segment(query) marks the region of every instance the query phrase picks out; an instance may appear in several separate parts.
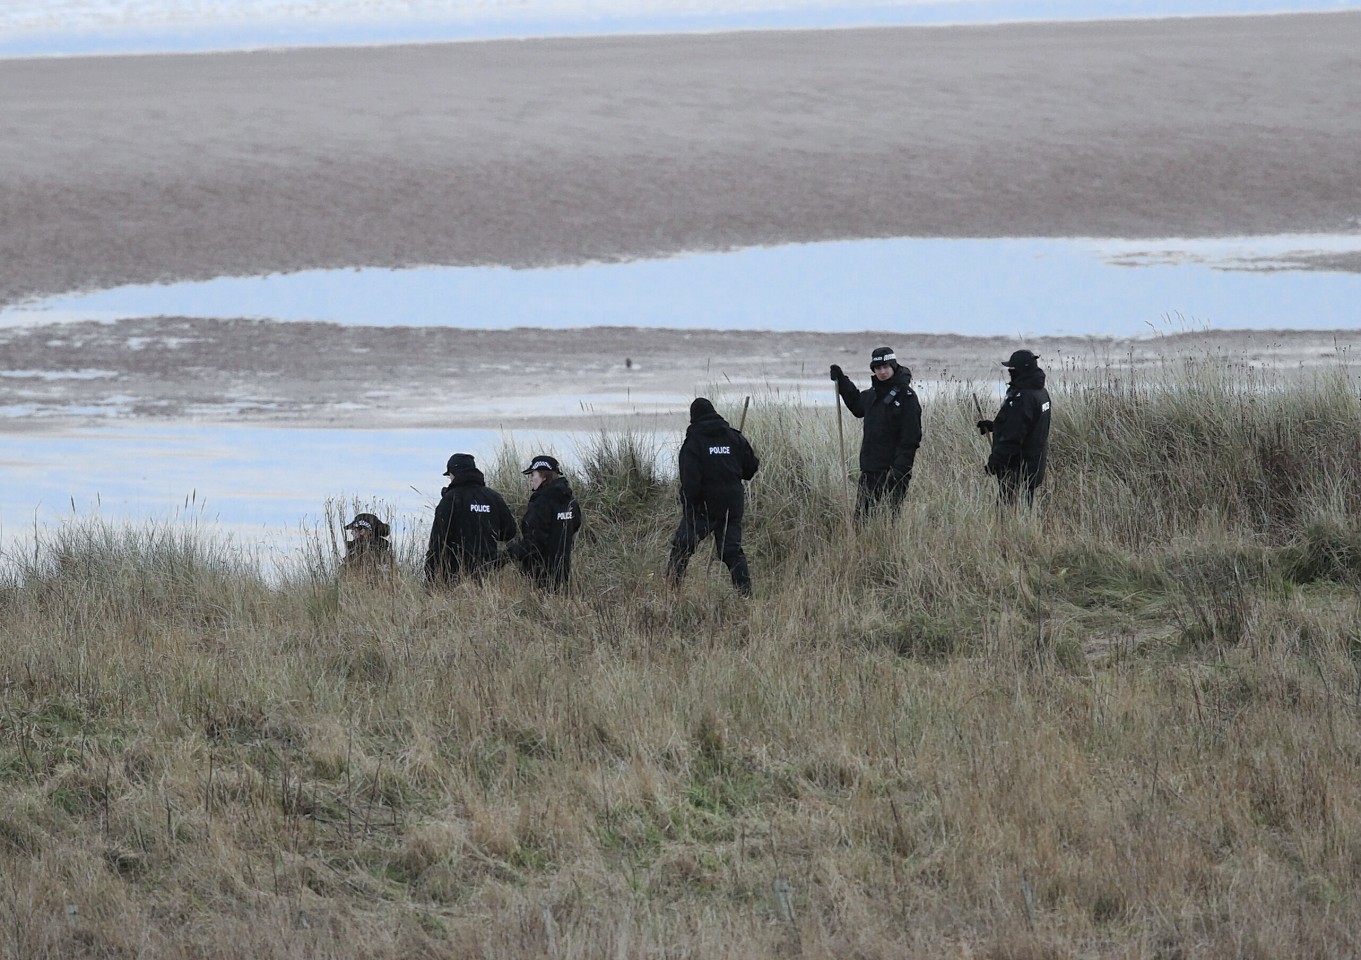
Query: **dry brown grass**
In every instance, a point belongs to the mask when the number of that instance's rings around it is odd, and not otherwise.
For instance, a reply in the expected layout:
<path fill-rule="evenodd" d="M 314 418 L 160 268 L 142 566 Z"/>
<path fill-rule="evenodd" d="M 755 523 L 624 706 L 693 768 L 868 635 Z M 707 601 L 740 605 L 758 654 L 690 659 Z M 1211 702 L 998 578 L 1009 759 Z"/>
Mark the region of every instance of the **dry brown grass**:
<path fill-rule="evenodd" d="M 750 547 L 758 597 L 733 597 L 720 568 L 697 563 L 683 591 L 667 593 L 660 578 L 674 495 L 624 443 L 577 467 L 590 524 L 571 596 L 539 596 L 511 575 L 431 596 L 410 564 L 390 588 L 335 584 L 320 549 L 281 583 L 264 582 L 249 561 L 199 535 L 88 527 L 57 534 L 0 586 L 0 954 L 12 957 L 575 957 L 1340 958 L 1356 956 L 1361 940 L 1361 536 L 1357 532 L 1361 405 L 1341 378 L 1287 388 L 1198 363 L 1150 382 L 1059 383 L 1051 495 L 1037 517 L 996 516 L 966 388 L 927 407 L 928 441 L 904 516 L 846 540 L 832 420 L 792 407 L 756 409 L 748 428 L 766 463 L 752 490 Z"/>

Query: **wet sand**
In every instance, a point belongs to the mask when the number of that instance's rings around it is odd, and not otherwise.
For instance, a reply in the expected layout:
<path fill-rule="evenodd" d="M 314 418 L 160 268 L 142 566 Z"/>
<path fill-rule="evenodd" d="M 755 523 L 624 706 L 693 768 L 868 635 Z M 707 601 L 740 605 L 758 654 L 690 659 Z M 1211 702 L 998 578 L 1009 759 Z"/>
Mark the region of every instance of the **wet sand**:
<path fill-rule="evenodd" d="M 313 427 L 483 429 L 679 429 L 692 396 L 786 398 L 817 405 L 832 398 L 828 366 L 838 362 L 855 380 L 868 383 L 868 356 L 875 345 L 891 344 L 913 371 L 919 390 L 928 400 L 938 391 L 1001 389 L 1001 361 L 1018 345 L 1012 339 L 873 332 L 826 334 L 600 328 L 561 331 L 354 327 L 314 323 L 154 318 L 1 330 L 0 431 L 53 430 L 117 422 L 198 422 Z M 1116 376 L 1193 357 L 1240 367 L 1309 376 L 1326 367 L 1361 375 L 1361 331 L 1216 331 L 1140 339 L 1040 338 L 1029 341 L 1058 386 L 1067 377 Z"/>
<path fill-rule="evenodd" d="M 519 41 L 377 48 L 0 62 L 0 304 L 35 295 L 139 282 L 361 265 L 565 264 L 784 242 L 899 236 L 1184 236 L 1356 230 L 1361 221 L 1360 13 L 1268 17 Z"/>
<path fill-rule="evenodd" d="M 552 40 L 199 55 L 0 61 L 0 305 L 32 296 L 122 284 L 328 267 L 494 264 L 542 266 L 799 241 L 900 236 L 1189 236 L 1357 230 L 1361 225 L 1361 13 L 1243 18 Z M 383 427 L 636 423 L 639 413 L 673 421 L 696 390 L 821 392 L 830 361 L 857 372 L 872 346 L 893 343 L 924 382 L 991 381 L 1014 342 L 888 332 L 826 335 L 612 329 L 565 331 L 345 328 L 326 325 L 156 318 L 0 331 L 0 430 L 17 431 L 129 418 Z M 1233 361 L 1305 369 L 1355 356 L 1355 333 L 1228 333 L 1146 341 L 1060 340 L 1029 343 L 1053 366 L 1143 363 L 1187 352 L 1216 351 Z M 1358 269 L 1346 256 L 1331 269 Z"/>

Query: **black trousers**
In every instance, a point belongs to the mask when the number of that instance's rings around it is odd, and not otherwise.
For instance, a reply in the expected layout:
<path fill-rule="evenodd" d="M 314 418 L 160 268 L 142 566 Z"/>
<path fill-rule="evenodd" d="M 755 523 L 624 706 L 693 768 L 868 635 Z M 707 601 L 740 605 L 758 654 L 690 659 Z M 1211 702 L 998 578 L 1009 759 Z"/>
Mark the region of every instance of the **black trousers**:
<path fill-rule="evenodd" d="M 999 487 L 999 506 L 1011 506 L 1016 504 L 1024 490 L 1024 503 L 1028 508 L 1033 507 L 1038 483 L 1034 482 L 1031 477 L 1020 471 L 1005 471 L 997 475 Z"/>
<path fill-rule="evenodd" d="M 716 554 L 728 568 L 733 586 L 743 596 L 751 595 L 751 583 L 747 560 L 741 546 L 742 520 L 740 516 L 733 520 L 727 513 L 717 518 L 704 513 L 685 511 L 672 538 L 667 568 L 668 577 L 677 584 L 683 577 L 689 562 L 701 541 L 710 536 L 714 537 Z"/>
<path fill-rule="evenodd" d="M 910 480 L 910 474 L 904 476 L 896 483 L 892 481 L 888 471 L 861 472 L 858 482 L 855 515 L 857 519 L 862 519 L 873 509 L 881 504 L 887 505 L 893 513 L 897 512 L 906 495 Z"/>

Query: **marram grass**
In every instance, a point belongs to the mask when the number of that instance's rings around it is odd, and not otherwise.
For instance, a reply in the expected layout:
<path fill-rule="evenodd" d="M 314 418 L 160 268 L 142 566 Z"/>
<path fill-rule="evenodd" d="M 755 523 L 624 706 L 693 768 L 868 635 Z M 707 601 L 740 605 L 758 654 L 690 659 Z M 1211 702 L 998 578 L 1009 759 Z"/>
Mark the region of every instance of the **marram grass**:
<path fill-rule="evenodd" d="M 645 438 L 604 438 L 572 467 L 587 519 L 570 596 L 540 596 L 510 572 L 434 594 L 420 583 L 419 545 L 401 544 L 398 575 L 378 585 L 336 582 L 334 551 L 322 536 L 276 581 L 212 538 L 153 527 L 67 526 L 10 566 L 0 597 L 0 955 L 7 957 L 859 957 L 1351 958 L 1361 952 L 1361 402 L 1341 374 L 1291 386 L 1193 364 L 1141 380 L 1051 381 L 1056 407 L 1050 477 L 1035 515 L 997 513 L 967 385 L 926 405 L 926 440 L 903 516 L 847 533 L 847 495 L 831 412 L 756 400 L 746 426 L 764 464 L 750 491 L 747 541 L 757 597 L 734 597 L 721 565 L 700 555 L 677 593 L 661 577 L 676 499 Z M 492 474 L 513 501 L 520 495 L 509 459 Z"/>

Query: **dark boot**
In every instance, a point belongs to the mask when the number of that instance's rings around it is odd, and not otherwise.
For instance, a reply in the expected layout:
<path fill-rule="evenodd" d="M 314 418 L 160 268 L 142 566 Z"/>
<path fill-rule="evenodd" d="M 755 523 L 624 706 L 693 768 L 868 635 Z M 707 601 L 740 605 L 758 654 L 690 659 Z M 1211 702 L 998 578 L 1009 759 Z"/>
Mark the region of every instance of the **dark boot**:
<path fill-rule="evenodd" d="M 752 595 L 752 586 L 747 563 L 745 558 L 733 565 L 730 572 L 733 586 L 739 596 L 749 599 Z"/>
<path fill-rule="evenodd" d="M 673 548 L 667 562 L 666 574 L 668 582 L 674 587 L 679 587 L 684 578 L 690 557 L 682 551 L 677 550 Z"/>

